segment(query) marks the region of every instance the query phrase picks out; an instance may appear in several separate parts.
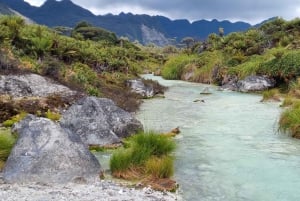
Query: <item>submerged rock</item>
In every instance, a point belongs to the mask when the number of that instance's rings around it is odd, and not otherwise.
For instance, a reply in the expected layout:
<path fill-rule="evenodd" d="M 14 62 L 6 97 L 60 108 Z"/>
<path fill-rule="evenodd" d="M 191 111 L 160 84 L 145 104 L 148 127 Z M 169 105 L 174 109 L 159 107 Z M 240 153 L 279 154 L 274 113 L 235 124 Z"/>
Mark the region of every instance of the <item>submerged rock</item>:
<path fill-rule="evenodd" d="M 36 74 L 25 74 L 23 75 L 0 75 L 0 94 L 6 94 L 10 95 L 14 97 L 24 97 L 33 96 L 44 97 L 48 96 L 52 94 L 63 94 L 64 96 L 73 95 L 77 93 L 62 85 L 58 84 L 53 81 L 49 79 Z"/>
<path fill-rule="evenodd" d="M 51 183 L 65 183 L 79 180 L 84 181 L 88 181 L 97 177 L 101 171 L 101 167 L 98 161 L 93 154 L 90 153 L 86 145 L 81 140 L 79 136 L 63 129 L 59 125 L 48 119 L 44 118 L 39 118 L 33 115 L 29 115 L 20 122 L 14 125 L 13 130 L 18 133 L 19 137 L 6 163 L 3 173 L 3 177 L 6 182 L 13 183 L 28 183 L 32 182 Z"/>
<path fill-rule="evenodd" d="M 127 137 L 135 133 L 139 130 L 142 130 L 143 128 L 142 124 L 132 115 L 124 110 L 116 106 L 112 100 L 104 98 L 87 97 L 80 100 L 75 104 L 70 107 L 63 115 L 61 119 L 61 125 L 66 128 L 79 135 L 84 143 L 88 145 L 97 145 L 101 146 L 110 144 L 119 143 L 121 140 L 121 138 Z"/>

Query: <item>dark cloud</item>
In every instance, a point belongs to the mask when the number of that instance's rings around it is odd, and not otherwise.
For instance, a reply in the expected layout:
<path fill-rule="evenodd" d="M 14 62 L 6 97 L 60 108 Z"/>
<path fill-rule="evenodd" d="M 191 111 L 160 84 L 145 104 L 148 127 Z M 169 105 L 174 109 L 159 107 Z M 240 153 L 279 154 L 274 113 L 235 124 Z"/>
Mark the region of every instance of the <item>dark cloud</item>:
<path fill-rule="evenodd" d="M 130 12 L 138 14 L 144 13 L 154 15 L 164 15 L 173 19 L 188 19 L 191 21 L 202 19 L 217 19 L 221 20 L 225 19 L 235 21 L 241 20 L 253 23 L 256 23 L 271 17 L 280 16 L 286 19 L 291 19 L 300 16 L 300 1 L 298 0 L 252 0 L 71 0 L 75 3 L 93 11 L 96 14 L 103 14 L 110 13 L 117 14 L 121 12 Z M 28 0 L 28 2 L 43 2 L 43 0 Z"/>

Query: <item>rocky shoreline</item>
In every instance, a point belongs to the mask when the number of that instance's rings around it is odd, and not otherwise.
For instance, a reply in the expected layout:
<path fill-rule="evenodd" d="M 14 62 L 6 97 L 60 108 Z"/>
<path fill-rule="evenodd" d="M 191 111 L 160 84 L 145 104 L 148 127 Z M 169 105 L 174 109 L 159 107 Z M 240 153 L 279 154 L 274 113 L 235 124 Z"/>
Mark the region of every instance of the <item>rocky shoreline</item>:
<path fill-rule="evenodd" d="M 58 201 L 56 200 L 62 201 L 96 201 L 94 200 L 101 201 L 168 201 L 181 200 L 180 196 L 176 193 L 164 192 L 155 191 L 148 187 L 140 189 L 126 187 L 125 185 L 119 184 L 113 181 L 103 180 L 95 180 L 95 182 L 89 183 L 70 183 L 62 185 L 63 184 L 41 184 L 37 183 L 27 184 L 10 184 L 4 183 L 0 177 L 0 200 L 3 201 Z"/>

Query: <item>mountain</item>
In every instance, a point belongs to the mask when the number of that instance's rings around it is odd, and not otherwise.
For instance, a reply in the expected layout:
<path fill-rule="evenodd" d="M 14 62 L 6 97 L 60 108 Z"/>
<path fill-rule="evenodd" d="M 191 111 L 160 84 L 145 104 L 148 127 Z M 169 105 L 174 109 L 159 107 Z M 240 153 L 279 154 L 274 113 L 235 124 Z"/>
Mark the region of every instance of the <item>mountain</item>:
<path fill-rule="evenodd" d="M 26 22 L 27 23 L 29 24 L 34 23 L 32 20 L 24 16 L 18 12 L 12 9 L 5 4 L 0 2 L 0 15 L 17 15 L 23 18 Z"/>
<path fill-rule="evenodd" d="M 2 3 L 0 3 L 0 15 L 11 15 L 15 13 L 6 5 Z"/>
<path fill-rule="evenodd" d="M 40 24 L 43 24 L 51 27 L 58 26 L 64 26 L 73 27 L 80 21 L 86 21 L 96 26 L 98 26 L 114 32 L 119 36 L 123 36 L 127 37 L 131 40 L 137 40 L 143 44 L 152 43 L 163 45 L 169 44 L 173 41 L 180 42 L 185 37 L 192 37 L 196 39 L 205 39 L 210 33 L 217 33 L 220 27 L 224 28 L 224 33 L 227 34 L 231 32 L 242 31 L 246 30 L 252 26 L 250 24 L 243 22 L 239 22 L 233 23 L 229 21 L 222 21 L 214 20 L 210 21 L 206 20 L 201 20 L 191 23 L 187 20 L 182 19 L 176 20 L 171 20 L 163 16 L 136 15 L 129 13 L 121 13 L 118 15 L 114 15 L 110 14 L 97 16 L 88 10 L 81 7 L 75 4 L 70 0 L 64 0 L 60 1 L 52 0 L 47 0 L 42 6 L 38 7 L 32 6 L 23 0 L 0 0 L 0 2 L 7 4 L 10 7 Z"/>

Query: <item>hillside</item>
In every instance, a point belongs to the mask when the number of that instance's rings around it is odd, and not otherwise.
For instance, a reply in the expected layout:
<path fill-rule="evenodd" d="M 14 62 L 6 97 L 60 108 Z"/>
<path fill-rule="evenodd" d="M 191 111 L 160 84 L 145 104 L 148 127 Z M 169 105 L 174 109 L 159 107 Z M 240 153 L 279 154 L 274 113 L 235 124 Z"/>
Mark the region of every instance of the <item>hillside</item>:
<path fill-rule="evenodd" d="M 116 33 L 119 36 L 123 36 L 128 37 L 131 41 L 137 40 L 143 44 L 152 43 L 160 45 L 165 45 L 168 43 L 174 43 L 174 39 L 179 42 L 185 37 L 189 36 L 198 39 L 205 39 L 211 33 L 217 33 L 220 27 L 224 28 L 224 33 L 226 34 L 237 31 L 242 31 L 248 29 L 251 25 L 247 23 L 241 22 L 232 23 L 228 21 L 223 21 L 211 20 L 213 21 L 201 20 L 191 23 L 185 19 L 171 20 L 162 16 L 136 15 L 129 13 L 121 13 L 118 15 L 110 15 L 97 16 L 85 9 L 75 4 L 69 0 L 55 1 L 57 0 L 48 0 L 40 7 L 34 7 L 22 0 L 0 0 L 2 2 L 24 15 L 34 20 L 35 22 L 52 27 L 57 26 L 62 26 L 73 27 L 80 21 L 84 20 L 92 24 L 106 29 Z M 153 37 L 149 37 L 150 34 Z"/>

